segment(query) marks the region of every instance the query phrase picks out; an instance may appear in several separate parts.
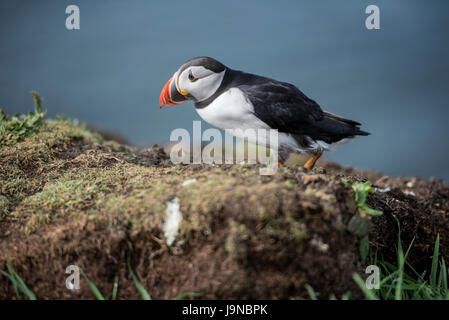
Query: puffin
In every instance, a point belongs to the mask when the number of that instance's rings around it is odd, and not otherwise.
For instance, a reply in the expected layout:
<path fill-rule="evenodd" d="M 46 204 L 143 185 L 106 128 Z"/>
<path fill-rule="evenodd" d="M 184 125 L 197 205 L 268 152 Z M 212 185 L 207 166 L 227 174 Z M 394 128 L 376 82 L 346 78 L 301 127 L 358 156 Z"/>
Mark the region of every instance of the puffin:
<path fill-rule="evenodd" d="M 353 120 L 347 119 L 321 109 L 318 103 L 308 97 L 299 89 L 295 85 L 265 77 L 232 69 L 211 57 L 202 56 L 190 59 L 183 64 L 166 83 L 161 92 L 159 100 L 160 108 L 176 105 L 192 100 L 197 112 L 202 119 L 211 125 L 232 133 L 241 129 L 278 129 L 278 146 L 280 150 L 310 155 L 303 167 L 308 170 L 312 169 L 324 151 L 333 150 L 336 146 L 345 143 L 358 136 L 366 136 L 371 134 L 360 129 L 361 123 Z M 280 157 L 280 164 L 285 160 Z"/>

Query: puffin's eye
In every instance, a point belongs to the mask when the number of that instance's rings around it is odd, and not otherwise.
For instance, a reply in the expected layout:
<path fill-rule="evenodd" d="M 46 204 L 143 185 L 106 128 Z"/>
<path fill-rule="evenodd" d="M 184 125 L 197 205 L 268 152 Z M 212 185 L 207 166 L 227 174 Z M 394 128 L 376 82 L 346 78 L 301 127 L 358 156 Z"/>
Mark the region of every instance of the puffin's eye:
<path fill-rule="evenodd" d="M 188 79 L 192 82 L 194 82 L 198 79 L 196 78 L 195 78 L 191 72 L 190 72 L 188 76 Z"/>

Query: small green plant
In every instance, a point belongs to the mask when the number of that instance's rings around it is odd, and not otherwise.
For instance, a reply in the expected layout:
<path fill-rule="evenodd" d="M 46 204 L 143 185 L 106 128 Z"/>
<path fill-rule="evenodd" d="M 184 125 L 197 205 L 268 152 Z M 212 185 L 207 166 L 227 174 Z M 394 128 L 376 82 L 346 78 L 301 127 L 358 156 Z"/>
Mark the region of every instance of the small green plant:
<path fill-rule="evenodd" d="M 0 274 L 6 277 L 12 282 L 16 295 L 17 299 L 21 299 L 20 293 L 19 290 L 29 298 L 29 300 L 36 300 L 36 297 L 34 293 L 29 289 L 21 278 L 15 271 L 9 258 L 7 260 L 7 265 L 9 273 L 6 272 L 2 270 L 0 270 Z"/>
<path fill-rule="evenodd" d="M 33 95 L 35 107 L 34 111 L 30 111 L 27 115 L 15 115 L 11 116 L 6 114 L 1 108 L 0 110 L 0 145 L 14 144 L 15 143 L 22 140 L 24 137 L 37 128 L 40 124 L 46 113 L 42 111 L 42 100 L 36 91 L 31 91 L 32 96 Z"/>
<path fill-rule="evenodd" d="M 342 179 L 343 183 L 351 185 L 355 193 L 355 200 L 357 205 L 360 209 L 362 217 L 366 214 L 373 216 L 379 216 L 383 214 L 383 212 L 372 208 L 367 205 L 366 202 L 368 194 L 374 193 L 374 189 L 370 181 L 365 181 L 367 182 L 361 183 L 357 182 L 346 179 Z"/>
<path fill-rule="evenodd" d="M 379 216 L 383 214 L 383 211 L 376 210 L 370 207 L 366 203 L 368 194 L 374 193 L 374 189 L 370 181 L 362 183 L 357 182 L 346 179 L 342 179 L 342 182 L 346 184 L 351 185 L 355 193 L 355 201 L 358 208 L 358 213 L 351 218 L 348 224 L 348 230 L 354 234 L 362 237 L 359 245 L 359 249 L 361 260 L 363 261 L 367 258 L 370 246 L 369 245 L 369 239 L 368 234 L 370 223 L 367 218 L 367 216 Z"/>

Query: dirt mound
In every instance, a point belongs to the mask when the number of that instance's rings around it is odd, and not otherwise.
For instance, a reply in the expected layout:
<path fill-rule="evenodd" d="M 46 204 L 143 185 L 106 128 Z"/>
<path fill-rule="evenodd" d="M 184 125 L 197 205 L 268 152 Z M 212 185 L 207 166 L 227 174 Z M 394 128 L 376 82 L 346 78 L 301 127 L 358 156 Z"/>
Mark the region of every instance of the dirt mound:
<path fill-rule="evenodd" d="M 415 243 L 410 258 L 417 268 L 425 269 L 429 266 L 436 234 L 441 236 L 441 253 L 448 262 L 449 220 L 449 187 L 441 181 L 425 181 L 414 178 L 388 178 L 376 173 L 343 168 L 322 160 L 314 172 L 304 172 L 299 166 L 282 167 L 275 176 L 259 176 L 258 166 L 242 165 L 211 166 L 207 165 L 173 166 L 161 148 L 136 149 L 103 139 L 99 136 L 62 120 L 44 122 L 38 131 L 24 140 L 0 149 L 0 245 L 0 270 L 6 270 L 8 257 L 15 270 L 39 299 L 93 299 L 94 295 L 85 281 L 81 280 L 81 289 L 72 291 L 66 288 L 66 266 L 77 264 L 106 297 L 112 290 L 114 279 L 118 275 L 118 299 L 140 298 L 127 267 L 127 255 L 131 252 L 131 266 L 153 298 L 171 298 L 183 292 L 199 292 L 202 298 L 222 298 L 285 299 L 307 297 L 305 284 L 312 286 L 321 298 L 340 297 L 349 290 L 355 298 L 362 296 L 351 276 L 355 272 L 362 274 L 366 266 L 359 258 L 359 238 L 347 230 L 348 221 L 357 213 L 353 189 L 341 181 L 343 177 L 356 181 L 372 181 L 379 191 L 369 197 L 368 203 L 372 208 L 384 211 L 384 216 L 372 218 L 373 227 L 370 233 L 371 246 L 387 257 L 394 259 L 398 233 L 394 215 L 400 220 L 403 241 L 406 246 L 415 236 Z M 0 276 L 0 299 L 14 299 L 14 287 L 7 278 Z"/>

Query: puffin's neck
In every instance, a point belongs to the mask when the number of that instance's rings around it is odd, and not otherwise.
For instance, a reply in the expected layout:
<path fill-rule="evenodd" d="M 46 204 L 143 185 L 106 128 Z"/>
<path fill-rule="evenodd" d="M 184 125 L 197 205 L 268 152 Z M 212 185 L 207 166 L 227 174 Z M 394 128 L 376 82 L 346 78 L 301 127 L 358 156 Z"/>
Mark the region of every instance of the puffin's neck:
<path fill-rule="evenodd" d="M 195 101 L 195 108 L 198 109 L 204 108 L 206 107 L 216 99 L 220 95 L 231 87 L 232 80 L 233 78 L 233 74 L 235 71 L 229 68 L 227 68 L 226 67 L 224 76 L 220 85 L 214 94 L 213 94 L 209 97 L 208 98 L 201 101 Z"/>

